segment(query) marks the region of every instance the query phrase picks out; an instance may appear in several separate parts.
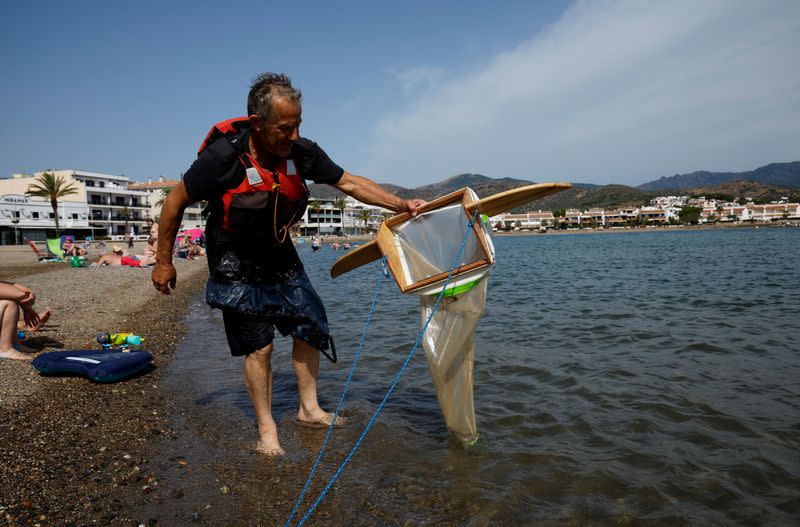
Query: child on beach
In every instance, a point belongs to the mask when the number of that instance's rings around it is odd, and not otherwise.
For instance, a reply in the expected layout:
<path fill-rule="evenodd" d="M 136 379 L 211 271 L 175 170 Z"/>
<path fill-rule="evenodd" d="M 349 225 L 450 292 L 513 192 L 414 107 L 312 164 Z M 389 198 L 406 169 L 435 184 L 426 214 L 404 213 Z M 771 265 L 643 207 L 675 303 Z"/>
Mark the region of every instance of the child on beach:
<path fill-rule="evenodd" d="M 35 327 L 40 326 L 41 316 L 32 308 L 37 296 L 28 288 L 19 284 L 0 281 L 0 358 L 31 361 L 33 357 L 29 354 L 39 351 L 20 344 L 18 336 L 18 324 L 20 320 L 20 310 L 27 326 Z"/>

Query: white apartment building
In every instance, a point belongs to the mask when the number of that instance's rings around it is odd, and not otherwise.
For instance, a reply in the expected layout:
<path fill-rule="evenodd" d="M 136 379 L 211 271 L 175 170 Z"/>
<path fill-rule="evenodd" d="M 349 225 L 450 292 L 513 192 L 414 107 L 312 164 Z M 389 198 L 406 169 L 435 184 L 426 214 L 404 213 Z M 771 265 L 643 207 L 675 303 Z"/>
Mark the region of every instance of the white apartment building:
<path fill-rule="evenodd" d="M 700 219 L 701 223 L 717 221 L 726 222 L 763 221 L 767 222 L 785 219 L 800 219 L 800 203 L 783 203 L 755 204 L 749 201 L 745 206 L 732 203 L 721 204 L 714 206 L 709 204 L 703 208 Z"/>
<path fill-rule="evenodd" d="M 27 196 L 26 192 L 35 179 L 31 175 L 16 174 L 10 178 L 0 179 L 0 245 L 14 245 L 24 243 L 25 239 L 43 241 L 50 235 L 55 236 L 55 218 L 50 201 L 45 198 Z M 59 225 L 62 230 L 72 233 L 85 233 L 90 230 L 86 200 L 86 188 L 76 181 L 77 193 L 61 198 L 58 203 Z"/>
<path fill-rule="evenodd" d="M 148 209 L 146 202 L 146 193 L 129 188 L 130 181 L 129 177 L 74 170 L 58 170 L 52 172 L 57 176 L 63 176 L 66 181 L 74 180 L 84 184 L 86 195 L 86 204 L 88 211 L 89 226 L 92 234 L 102 236 L 121 236 L 131 232 L 135 235 L 143 234 L 144 225 L 147 217 Z M 39 172 L 34 175 L 39 176 L 43 172 Z"/>
<path fill-rule="evenodd" d="M 161 212 L 161 202 L 165 195 L 164 191 L 168 191 L 179 183 L 179 180 L 169 180 L 161 176 L 155 181 L 148 179 L 148 182 L 131 184 L 129 188 L 133 190 L 142 191 L 146 193 L 146 201 L 148 208 L 147 214 L 154 219 L 158 219 Z M 182 221 L 182 228 L 205 228 L 205 218 L 201 215 L 205 204 L 201 202 L 191 205 L 185 209 Z"/>
<path fill-rule="evenodd" d="M 629 208 L 625 209 L 616 209 L 604 212 L 604 226 L 609 227 L 622 227 L 636 224 L 639 217 L 639 209 L 635 208 Z"/>
<path fill-rule="evenodd" d="M 501 226 L 505 229 L 537 230 L 543 227 L 552 226 L 555 219 L 551 211 L 540 211 L 531 211 L 519 214 L 503 213 L 490 218 L 490 222 L 493 227 Z"/>
<path fill-rule="evenodd" d="M 297 226 L 300 234 L 305 236 L 310 235 L 361 235 L 376 232 L 381 222 L 395 213 L 385 209 L 365 204 L 348 196 L 345 199 L 345 207 L 343 211 L 336 207 L 336 200 L 310 197 L 309 206 Z M 369 216 L 366 221 L 361 217 L 364 210 L 369 211 Z M 319 203 L 321 207 L 317 210 L 312 206 L 314 202 Z"/>
<path fill-rule="evenodd" d="M 650 200 L 650 205 L 661 209 L 678 208 L 685 206 L 689 201 L 689 196 L 659 196 Z"/>
<path fill-rule="evenodd" d="M 102 236 L 121 237 L 127 233 L 143 236 L 145 221 L 149 216 L 149 207 L 146 201 L 147 193 L 129 188 L 130 181 L 128 177 L 69 169 L 48 171 L 63 178 L 65 184 L 74 186 L 78 192 L 58 199 L 59 226 L 63 234 L 69 234 L 81 238 L 88 236 Z M 0 244 L 23 243 L 24 239 L 40 241 L 55 235 L 55 219 L 48 199 L 26 196 L 26 190 L 45 172 L 37 172 L 33 175 L 18 174 L 6 179 L 0 179 Z"/>

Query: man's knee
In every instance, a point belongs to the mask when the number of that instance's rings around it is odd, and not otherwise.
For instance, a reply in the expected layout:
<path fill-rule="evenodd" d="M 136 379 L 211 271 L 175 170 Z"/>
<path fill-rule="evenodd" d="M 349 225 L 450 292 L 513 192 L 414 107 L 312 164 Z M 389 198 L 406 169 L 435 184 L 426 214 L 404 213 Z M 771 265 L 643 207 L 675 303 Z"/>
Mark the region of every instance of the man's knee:
<path fill-rule="evenodd" d="M 270 362 L 273 349 L 273 343 L 268 344 L 268 345 L 254 351 L 246 356 L 246 358 L 260 362 Z"/>

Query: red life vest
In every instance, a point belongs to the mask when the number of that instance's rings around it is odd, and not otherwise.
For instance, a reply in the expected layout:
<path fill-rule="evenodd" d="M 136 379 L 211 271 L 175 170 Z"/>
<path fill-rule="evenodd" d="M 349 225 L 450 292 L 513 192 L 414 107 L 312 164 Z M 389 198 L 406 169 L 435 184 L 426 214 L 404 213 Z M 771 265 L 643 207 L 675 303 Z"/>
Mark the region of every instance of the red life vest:
<path fill-rule="evenodd" d="M 249 126 L 248 117 L 240 117 L 220 122 L 214 125 L 200 147 L 199 154 L 223 136 L 227 138 L 238 155 L 238 160 L 244 167 L 246 176 L 237 187 L 226 191 L 222 196 L 223 212 L 223 229 L 230 231 L 240 231 L 244 230 L 261 232 L 271 224 L 276 242 L 283 242 L 291 226 L 299 221 L 305 211 L 308 201 L 308 190 L 292 159 L 282 159 L 272 172 L 260 166 L 252 155 L 244 151 L 246 145 L 234 145 L 242 128 Z"/>

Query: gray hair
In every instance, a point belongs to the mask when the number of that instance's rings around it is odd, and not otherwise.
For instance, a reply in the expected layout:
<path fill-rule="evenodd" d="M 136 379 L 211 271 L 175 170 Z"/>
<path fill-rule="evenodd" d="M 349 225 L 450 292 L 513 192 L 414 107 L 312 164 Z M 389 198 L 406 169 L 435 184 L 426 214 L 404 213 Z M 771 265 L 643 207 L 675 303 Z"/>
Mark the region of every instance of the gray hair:
<path fill-rule="evenodd" d="M 251 85 L 248 97 L 247 109 L 248 115 L 255 115 L 267 122 L 271 120 L 273 116 L 273 101 L 278 98 L 287 100 L 293 103 L 300 103 L 302 96 L 300 91 L 292 86 L 290 78 L 286 74 L 266 73 L 261 73 Z"/>

